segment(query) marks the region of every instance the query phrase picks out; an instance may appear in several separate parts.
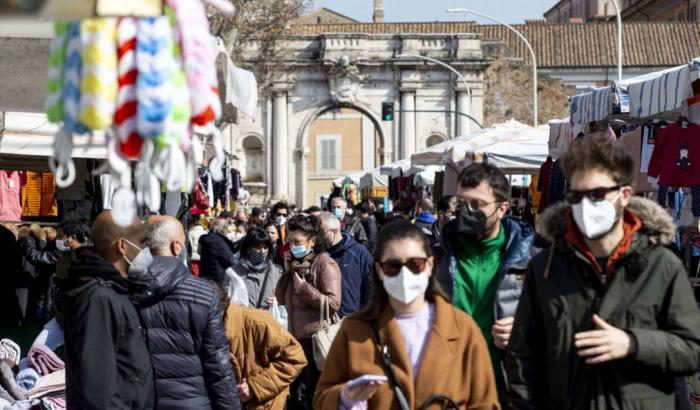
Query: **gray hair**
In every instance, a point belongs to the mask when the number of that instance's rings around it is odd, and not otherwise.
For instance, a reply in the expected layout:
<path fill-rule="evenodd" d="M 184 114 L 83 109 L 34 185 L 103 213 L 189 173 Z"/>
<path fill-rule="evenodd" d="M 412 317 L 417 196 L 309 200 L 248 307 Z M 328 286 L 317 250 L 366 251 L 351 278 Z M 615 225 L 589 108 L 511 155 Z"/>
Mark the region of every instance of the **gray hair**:
<path fill-rule="evenodd" d="M 343 198 L 339 196 L 334 198 L 331 201 L 331 206 L 337 201 L 342 202 L 343 207 L 347 209 L 348 205 L 347 201 Z"/>
<path fill-rule="evenodd" d="M 329 212 L 321 212 L 318 217 L 320 221 L 322 227 L 329 230 L 340 231 L 340 220 L 333 214 Z"/>
<path fill-rule="evenodd" d="M 168 249 L 173 241 L 177 240 L 178 228 L 178 222 L 171 219 L 162 219 L 148 224 L 146 230 L 146 244 L 152 252 Z"/>
<path fill-rule="evenodd" d="M 228 234 L 228 223 L 227 219 L 223 218 L 216 218 L 212 223 L 210 228 L 210 232 L 213 233 L 218 233 L 224 235 Z"/>

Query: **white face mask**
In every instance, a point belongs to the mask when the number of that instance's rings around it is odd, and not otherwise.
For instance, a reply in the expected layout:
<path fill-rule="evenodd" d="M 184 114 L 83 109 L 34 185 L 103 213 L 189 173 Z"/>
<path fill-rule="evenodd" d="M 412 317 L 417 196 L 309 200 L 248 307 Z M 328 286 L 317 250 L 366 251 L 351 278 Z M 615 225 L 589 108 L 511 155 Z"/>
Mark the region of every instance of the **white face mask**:
<path fill-rule="evenodd" d="M 64 240 L 56 240 L 55 243 L 57 249 L 62 252 L 66 252 L 70 250 L 72 249 L 70 247 L 66 245 Z"/>
<path fill-rule="evenodd" d="M 281 226 L 285 224 L 286 222 L 286 217 L 282 216 L 278 216 L 276 217 L 275 218 L 275 223 L 277 226 Z"/>
<path fill-rule="evenodd" d="M 572 205 L 573 215 L 575 221 L 584 236 L 589 239 L 598 239 L 611 231 L 617 219 L 617 212 L 613 204 L 620 198 L 621 192 L 612 202 L 605 200 L 595 202 L 591 201 L 588 197 L 584 197 L 580 203 Z"/>
<path fill-rule="evenodd" d="M 391 277 L 382 274 L 383 285 L 388 294 L 393 298 L 405 304 L 410 304 L 426 291 L 429 283 L 429 277 L 427 271 L 416 274 L 412 272 L 404 265 L 397 276 Z"/>
<path fill-rule="evenodd" d="M 123 257 L 129 265 L 128 271 L 128 275 L 132 277 L 138 276 L 143 274 L 147 272 L 148 268 L 153 261 L 153 257 L 148 247 L 141 248 L 136 245 L 128 240 L 124 239 L 128 244 L 133 247 L 140 250 L 138 254 L 134 259 L 130 261 L 124 254 Z"/>

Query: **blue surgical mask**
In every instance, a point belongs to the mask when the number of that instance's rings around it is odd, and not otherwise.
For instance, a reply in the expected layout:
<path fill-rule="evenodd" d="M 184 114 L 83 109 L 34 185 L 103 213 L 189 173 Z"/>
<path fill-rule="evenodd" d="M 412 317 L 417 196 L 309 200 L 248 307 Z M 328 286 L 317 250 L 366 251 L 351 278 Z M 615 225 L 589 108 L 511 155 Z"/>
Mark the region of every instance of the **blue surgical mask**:
<path fill-rule="evenodd" d="M 301 259 L 307 256 L 311 251 L 311 249 L 309 249 L 302 245 L 292 245 L 291 248 L 291 252 L 293 256 L 297 259 Z"/>
<path fill-rule="evenodd" d="M 345 215 L 343 210 L 342 209 L 338 207 L 334 207 L 333 210 L 334 213 L 337 218 L 342 219 L 344 216 Z"/>

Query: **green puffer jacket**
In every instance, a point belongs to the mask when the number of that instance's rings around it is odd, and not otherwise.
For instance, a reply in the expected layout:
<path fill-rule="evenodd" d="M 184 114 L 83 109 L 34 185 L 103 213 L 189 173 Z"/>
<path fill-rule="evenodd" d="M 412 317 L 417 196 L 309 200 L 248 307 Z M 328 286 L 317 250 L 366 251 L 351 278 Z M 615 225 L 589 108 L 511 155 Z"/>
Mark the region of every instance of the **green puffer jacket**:
<path fill-rule="evenodd" d="M 508 349 L 507 362 L 509 385 L 509 399 L 513 409 L 597 409 L 674 409 L 674 382 L 676 377 L 689 374 L 700 368 L 700 313 L 689 284 L 689 278 L 680 260 L 662 245 L 669 243 L 675 231 L 672 220 L 666 211 L 651 201 L 635 198 L 627 209 L 639 217 L 643 223 L 642 230 L 636 233 L 630 249 L 614 266 L 604 285 L 592 263 L 563 238 L 567 224 L 568 204 L 556 206 L 546 212 L 539 221 L 538 231 L 553 242 L 553 246 L 536 256 L 529 265 Z M 595 329 L 591 319 L 594 313 L 613 326 L 629 332 L 636 341 L 636 351 L 626 358 L 597 365 L 588 365 L 579 357 L 573 341 L 576 333 Z"/>

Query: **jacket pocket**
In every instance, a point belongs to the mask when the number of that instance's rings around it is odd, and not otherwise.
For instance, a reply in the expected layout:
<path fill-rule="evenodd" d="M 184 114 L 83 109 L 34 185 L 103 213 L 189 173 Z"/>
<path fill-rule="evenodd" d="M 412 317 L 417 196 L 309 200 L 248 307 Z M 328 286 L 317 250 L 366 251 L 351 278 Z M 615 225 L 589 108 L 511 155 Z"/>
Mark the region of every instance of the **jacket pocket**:
<path fill-rule="evenodd" d="M 655 330 L 658 329 L 658 325 L 656 321 L 656 314 L 654 306 L 633 306 L 626 312 L 627 328 L 631 329 L 635 328 Z"/>

